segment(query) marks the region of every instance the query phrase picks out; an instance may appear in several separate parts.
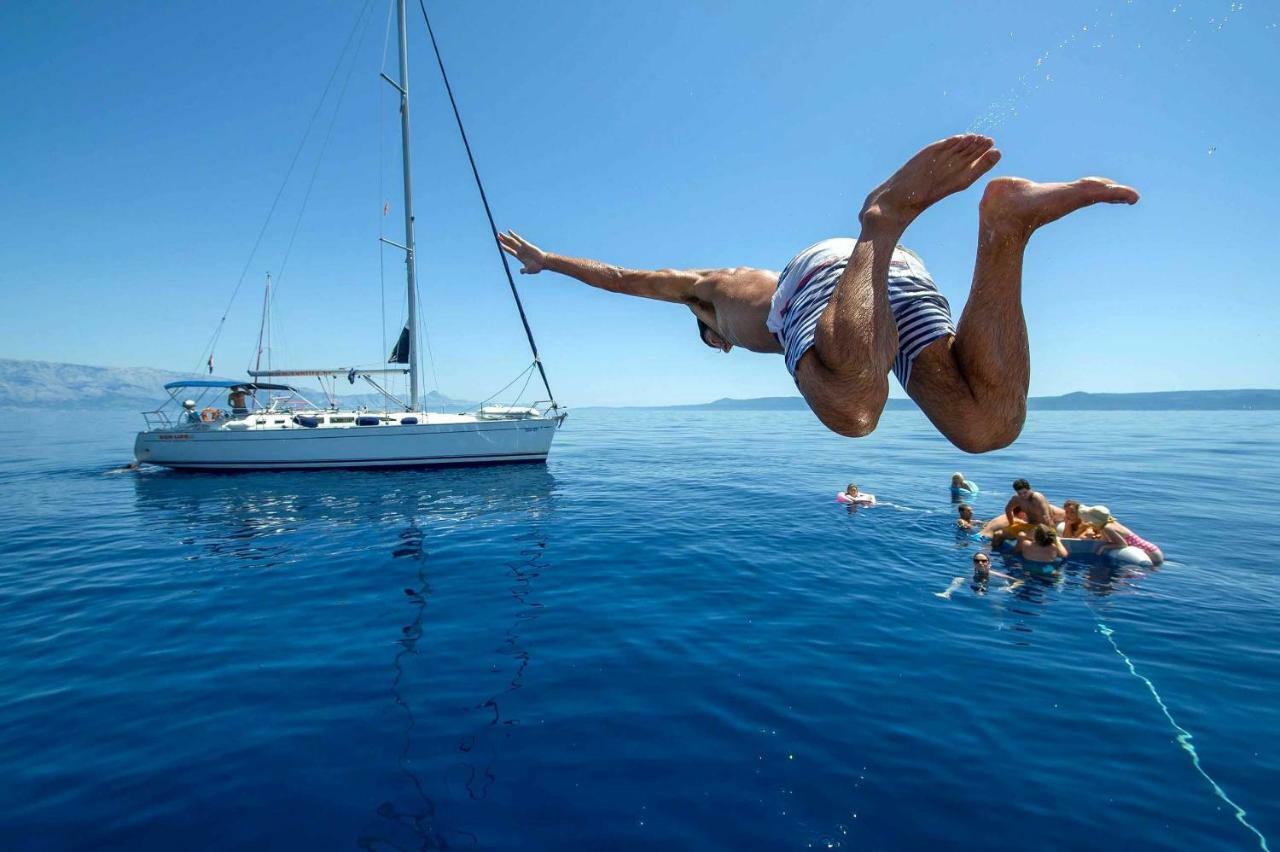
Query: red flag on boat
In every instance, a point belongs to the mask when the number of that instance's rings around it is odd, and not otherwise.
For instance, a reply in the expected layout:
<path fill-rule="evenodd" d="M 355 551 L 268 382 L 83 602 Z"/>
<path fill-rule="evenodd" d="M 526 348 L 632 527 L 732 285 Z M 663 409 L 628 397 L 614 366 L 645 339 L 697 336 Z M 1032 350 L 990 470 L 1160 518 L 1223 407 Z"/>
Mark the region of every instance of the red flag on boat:
<path fill-rule="evenodd" d="M 384 216 L 388 214 L 389 212 L 389 202 L 385 202 L 384 205 Z"/>

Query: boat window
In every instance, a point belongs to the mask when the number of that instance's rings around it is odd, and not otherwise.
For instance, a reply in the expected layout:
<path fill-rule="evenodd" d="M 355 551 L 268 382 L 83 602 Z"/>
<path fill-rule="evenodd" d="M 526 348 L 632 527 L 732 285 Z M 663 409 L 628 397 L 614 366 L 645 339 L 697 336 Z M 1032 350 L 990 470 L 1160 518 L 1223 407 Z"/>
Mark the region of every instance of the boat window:
<path fill-rule="evenodd" d="M 350 423 L 354 422 L 354 417 L 332 417 L 328 419 L 330 423 Z"/>

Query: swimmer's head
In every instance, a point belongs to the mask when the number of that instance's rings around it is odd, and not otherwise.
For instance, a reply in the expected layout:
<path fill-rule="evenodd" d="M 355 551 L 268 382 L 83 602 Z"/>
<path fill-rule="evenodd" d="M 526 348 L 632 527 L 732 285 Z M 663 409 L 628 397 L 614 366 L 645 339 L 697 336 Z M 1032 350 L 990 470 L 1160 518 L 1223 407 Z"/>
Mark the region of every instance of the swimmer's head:
<path fill-rule="evenodd" d="M 951 480 L 951 485 L 958 488 L 963 487 L 965 483 L 964 476 L 958 472 L 952 475 Z"/>
<path fill-rule="evenodd" d="M 859 492 L 858 486 L 854 483 L 849 483 L 846 489 L 845 494 L 851 497 L 856 497 Z"/>
<path fill-rule="evenodd" d="M 1031 487 L 1028 481 L 1022 478 L 1015 480 L 1012 484 L 1012 490 L 1021 497 L 1029 496 L 1031 492 Z"/>
<path fill-rule="evenodd" d="M 968 520 L 972 520 L 973 512 L 971 505 L 961 503 L 958 507 L 958 513 L 961 519 L 968 521 Z"/>
<path fill-rule="evenodd" d="M 990 560 L 986 553 L 980 552 L 974 554 L 972 560 L 973 566 L 973 570 L 975 578 L 984 579 L 989 575 L 990 567 Z"/>
<path fill-rule="evenodd" d="M 1037 524 L 1034 530 L 1034 540 L 1037 545 L 1042 546 L 1050 546 L 1057 540 L 1057 534 L 1054 529 L 1044 524 Z"/>
<path fill-rule="evenodd" d="M 1063 504 L 1064 513 L 1067 520 L 1079 520 L 1079 513 L 1080 505 L 1079 501 L 1073 500 L 1066 500 Z"/>
<path fill-rule="evenodd" d="M 701 319 L 697 317 L 697 322 L 700 338 L 707 345 L 711 347 L 727 353 L 733 348 L 733 344 L 727 341 Z"/>

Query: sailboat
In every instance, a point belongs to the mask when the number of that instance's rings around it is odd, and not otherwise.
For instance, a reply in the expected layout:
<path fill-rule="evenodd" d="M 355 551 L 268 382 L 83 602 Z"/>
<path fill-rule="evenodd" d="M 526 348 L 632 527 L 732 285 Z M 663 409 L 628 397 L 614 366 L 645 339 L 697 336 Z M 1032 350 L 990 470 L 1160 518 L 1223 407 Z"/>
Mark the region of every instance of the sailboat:
<path fill-rule="evenodd" d="M 546 461 L 555 435 L 568 413 L 554 399 L 529 324 L 504 256 L 498 249 L 534 358 L 526 373 L 538 372 L 548 397 L 527 405 L 484 405 L 462 413 L 425 411 L 420 395 L 416 269 L 410 147 L 406 0 L 396 0 L 399 44 L 399 81 L 380 75 L 400 93 L 405 234 L 403 245 L 384 238 L 383 242 L 405 252 L 408 318 L 388 359 L 388 366 L 366 368 L 261 369 L 261 359 L 245 380 L 188 379 L 164 385 L 169 397 L 157 409 L 143 413 L 147 428 L 137 434 L 134 450 L 136 463 L 196 471 L 412 467 Z M 341 378 L 367 381 L 385 400 L 381 410 L 342 406 L 333 388 Z M 327 399 L 315 404 L 284 379 L 317 378 Z M 376 379 L 389 373 L 408 376 L 408 400 L 399 400 Z M 479 177 L 446 75 L 443 80 L 478 184 Z M 481 185 L 480 192 L 497 248 L 497 230 Z M 263 326 L 270 303 L 269 278 Z"/>

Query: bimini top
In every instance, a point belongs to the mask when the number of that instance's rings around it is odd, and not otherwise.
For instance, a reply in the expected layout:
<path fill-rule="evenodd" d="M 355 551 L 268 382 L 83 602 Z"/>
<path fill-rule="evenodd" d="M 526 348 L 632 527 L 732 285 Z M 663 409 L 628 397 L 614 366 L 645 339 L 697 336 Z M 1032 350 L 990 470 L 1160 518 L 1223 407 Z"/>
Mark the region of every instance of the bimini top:
<path fill-rule="evenodd" d="M 294 388 L 286 385 L 251 382 L 242 382 L 219 380 L 182 380 L 168 383 L 163 386 L 166 391 L 181 388 L 214 388 L 237 389 L 248 391 L 260 390 L 275 391 L 284 391 L 297 392 Z"/>

